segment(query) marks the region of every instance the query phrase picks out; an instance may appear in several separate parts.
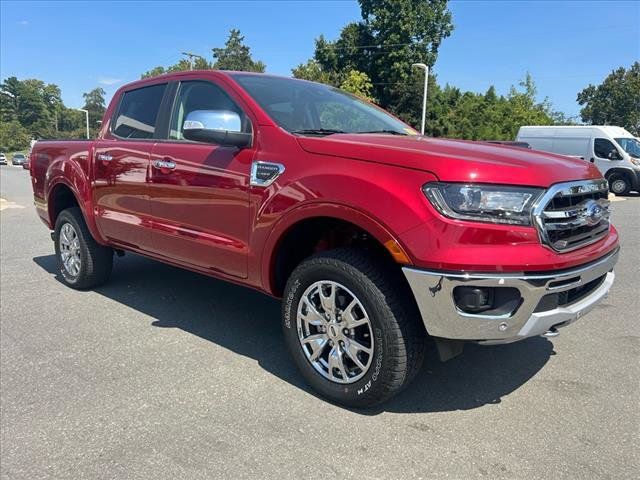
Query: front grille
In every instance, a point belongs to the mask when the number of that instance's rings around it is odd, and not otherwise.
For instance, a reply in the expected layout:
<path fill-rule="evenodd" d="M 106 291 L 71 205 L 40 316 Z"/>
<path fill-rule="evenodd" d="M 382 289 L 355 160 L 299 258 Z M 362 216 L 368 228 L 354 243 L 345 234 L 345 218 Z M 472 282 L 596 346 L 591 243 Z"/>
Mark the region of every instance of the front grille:
<path fill-rule="evenodd" d="M 606 236 L 609 230 L 609 216 L 608 185 L 606 180 L 601 180 L 570 182 L 556 185 L 550 188 L 545 194 L 534 210 L 534 215 L 540 236 L 542 242 L 559 252 L 567 252 L 595 242 Z"/>

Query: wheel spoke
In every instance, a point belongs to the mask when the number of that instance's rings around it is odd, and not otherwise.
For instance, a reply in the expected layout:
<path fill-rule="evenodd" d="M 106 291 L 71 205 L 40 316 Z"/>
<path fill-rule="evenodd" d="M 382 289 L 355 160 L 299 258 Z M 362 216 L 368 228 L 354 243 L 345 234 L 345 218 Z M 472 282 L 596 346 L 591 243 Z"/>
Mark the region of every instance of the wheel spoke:
<path fill-rule="evenodd" d="M 303 307 L 306 307 L 306 314 L 301 311 L 301 315 L 303 319 L 307 324 L 317 326 L 323 326 L 326 322 L 324 318 L 318 311 L 308 298 L 302 298 Z"/>
<path fill-rule="evenodd" d="M 346 348 L 345 352 L 354 363 L 362 370 L 366 369 L 366 365 L 361 362 L 357 355 L 360 350 L 349 340 L 346 344 Z"/>
<path fill-rule="evenodd" d="M 354 352 L 357 353 L 358 351 L 362 351 L 370 355 L 372 352 L 372 348 L 367 347 L 358 342 L 358 341 L 354 339 L 350 339 L 348 340 L 349 346 L 349 350 Z"/>
<path fill-rule="evenodd" d="M 366 315 L 361 319 L 356 319 L 353 310 L 359 303 L 355 297 L 351 302 L 346 308 L 343 313 L 343 318 L 345 322 L 347 327 L 352 329 L 364 325 L 368 325 L 369 321 Z"/>
<path fill-rule="evenodd" d="M 342 353 L 339 349 L 334 346 L 329 354 L 328 361 L 329 374 L 333 379 L 344 382 L 348 380 L 348 376 L 344 365 L 344 361 Z M 339 370 L 343 378 L 339 378 L 334 375 L 335 368 Z"/>
<path fill-rule="evenodd" d="M 325 334 L 317 334 L 306 337 L 301 342 L 310 346 L 312 350 L 312 355 L 308 358 L 312 361 L 317 361 L 321 355 L 325 348 L 328 343 L 328 336 Z"/>
<path fill-rule="evenodd" d="M 323 310 L 331 315 L 335 315 L 336 303 L 335 305 L 336 297 L 336 286 L 332 283 L 328 283 L 330 289 L 329 296 L 325 296 L 324 290 L 322 284 L 319 289 L 319 294 L 320 300 Z"/>

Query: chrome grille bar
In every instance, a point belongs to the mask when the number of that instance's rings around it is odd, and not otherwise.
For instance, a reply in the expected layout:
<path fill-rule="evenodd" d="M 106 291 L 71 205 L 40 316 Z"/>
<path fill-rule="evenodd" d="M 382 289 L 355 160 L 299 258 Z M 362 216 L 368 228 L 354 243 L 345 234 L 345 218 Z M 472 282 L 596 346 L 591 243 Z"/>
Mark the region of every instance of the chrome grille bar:
<path fill-rule="evenodd" d="M 538 231 L 541 242 L 558 252 L 567 252 L 596 242 L 608 234 L 609 229 L 610 205 L 608 198 L 608 183 L 603 179 L 597 180 L 569 182 L 554 185 L 549 188 L 536 204 L 533 210 L 534 223 Z"/>

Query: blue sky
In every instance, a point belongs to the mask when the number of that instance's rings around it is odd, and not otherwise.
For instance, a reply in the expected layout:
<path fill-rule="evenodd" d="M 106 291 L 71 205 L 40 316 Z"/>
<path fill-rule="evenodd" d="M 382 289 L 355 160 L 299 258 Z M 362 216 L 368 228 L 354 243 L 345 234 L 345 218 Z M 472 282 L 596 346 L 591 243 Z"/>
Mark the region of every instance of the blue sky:
<path fill-rule="evenodd" d="M 38 78 L 61 87 L 65 104 L 72 107 L 82 106 L 82 93 L 98 86 L 106 88 L 108 99 L 121 84 L 138 78 L 141 73 L 155 66 L 175 63 L 186 49 L 210 58 L 210 48 L 223 45 L 230 28 L 240 28 L 255 58 L 265 62 L 269 73 L 289 75 L 291 68 L 313 56 L 314 38 L 322 34 L 331 39 L 336 38 L 344 24 L 360 19 L 359 5 L 354 1 L 316 1 L 194 2 L 155 1 L 139 2 L 23 2 L 1 0 L 0 5 L 0 77 Z M 530 71 L 537 84 L 540 99 L 548 96 L 555 108 L 571 115 L 577 114 L 576 93 L 590 83 L 598 83 L 613 69 L 640 59 L 640 1 L 470 1 L 450 2 L 455 28 L 453 35 L 443 42 L 435 68 L 440 83 L 448 82 L 465 90 L 484 91 L 493 83 L 501 94 Z"/>

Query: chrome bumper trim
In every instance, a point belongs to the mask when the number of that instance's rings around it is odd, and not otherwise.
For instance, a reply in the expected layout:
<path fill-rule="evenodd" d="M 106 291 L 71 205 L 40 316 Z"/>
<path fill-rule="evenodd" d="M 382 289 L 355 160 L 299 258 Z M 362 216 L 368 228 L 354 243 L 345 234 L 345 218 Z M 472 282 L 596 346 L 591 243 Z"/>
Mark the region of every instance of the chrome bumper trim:
<path fill-rule="evenodd" d="M 593 262 L 568 270 L 527 274 L 519 273 L 456 273 L 433 271 L 404 267 L 403 271 L 413 292 L 425 326 L 430 335 L 444 338 L 477 341 L 488 344 L 507 343 L 542 334 L 555 326 L 565 326 L 583 316 L 605 297 L 612 285 L 615 277 L 613 269 L 620 253 L 618 249 Z M 509 314 L 498 315 L 468 314 L 456 308 L 453 297 L 454 288 L 462 285 L 484 287 L 511 287 L 519 290 L 522 300 L 518 308 Z M 604 280 L 599 286 L 575 302 L 546 311 L 534 312 L 541 299 L 547 294 L 563 292 L 592 281 L 603 276 Z"/>

